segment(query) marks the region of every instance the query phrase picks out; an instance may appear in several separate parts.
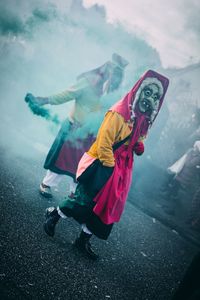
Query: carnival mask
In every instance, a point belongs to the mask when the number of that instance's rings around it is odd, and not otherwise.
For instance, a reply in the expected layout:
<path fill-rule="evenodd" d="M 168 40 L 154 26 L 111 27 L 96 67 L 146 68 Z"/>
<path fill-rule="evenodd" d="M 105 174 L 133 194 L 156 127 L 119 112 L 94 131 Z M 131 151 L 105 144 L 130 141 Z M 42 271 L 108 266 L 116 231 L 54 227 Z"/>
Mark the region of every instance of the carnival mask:
<path fill-rule="evenodd" d="M 136 106 L 137 106 L 140 112 L 141 113 L 147 115 L 152 122 L 158 112 L 160 100 L 163 94 L 163 87 L 161 83 L 158 79 L 154 78 L 148 77 L 142 83 L 136 94 L 136 98 L 134 102 L 134 107 L 132 107 L 133 113 L 134 115 L 134 110 Z"/>

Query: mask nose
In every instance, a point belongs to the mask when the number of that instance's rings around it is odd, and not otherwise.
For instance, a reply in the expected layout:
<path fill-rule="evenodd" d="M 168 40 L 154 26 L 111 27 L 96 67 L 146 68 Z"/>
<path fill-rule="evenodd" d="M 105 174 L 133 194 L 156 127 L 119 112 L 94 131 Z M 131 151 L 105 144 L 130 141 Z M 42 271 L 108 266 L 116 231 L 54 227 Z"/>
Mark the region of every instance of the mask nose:
<path fill-rule="evenodd" d="M 153 97 L 150 97 L 146 100 L 148 104 L 151 108 L 153 111 L 155 108 L 155 103 Z"/>

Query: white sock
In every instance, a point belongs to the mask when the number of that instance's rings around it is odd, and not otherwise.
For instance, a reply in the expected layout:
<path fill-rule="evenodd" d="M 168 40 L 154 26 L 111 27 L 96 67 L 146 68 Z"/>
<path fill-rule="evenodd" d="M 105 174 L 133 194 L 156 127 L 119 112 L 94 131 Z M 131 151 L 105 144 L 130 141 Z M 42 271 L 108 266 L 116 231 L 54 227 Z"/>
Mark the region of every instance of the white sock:
<path fill-rule="evenodd" d="M 81 227 L 84 232 L 88 234 L 92 235 L 92 232 L 87 228 L 86 224 L 82 224 Z"/>
<path fill-rule="evenodd" d="M 67 217 L 59 208 L 59 205 L 57 208 L 57 211 L 60 217 L 64 218 L 68 218 Z"/>

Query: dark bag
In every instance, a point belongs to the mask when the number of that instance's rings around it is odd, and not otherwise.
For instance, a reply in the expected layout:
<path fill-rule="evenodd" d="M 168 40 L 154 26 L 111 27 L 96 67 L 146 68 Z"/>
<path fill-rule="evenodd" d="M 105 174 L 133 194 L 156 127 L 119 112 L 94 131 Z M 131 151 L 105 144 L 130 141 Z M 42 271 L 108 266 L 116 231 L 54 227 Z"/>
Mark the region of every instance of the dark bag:
<path fill-rule="evenodd" d="M 77 181 L 81 184 L 83 184 L 88 193 L 89 194 L 94 197 L 101 189 L 105 184 L 108 180 L 112 174 L 114 167 L 109 167 L 105 166 L 101 163 L 99 159 L 96 159 L 77 179 Z M 113 146 L 113 151 L 117 150 L 120 146 L 126 142 L 130 137 L 130 135 L 125 138 L 125 139 L 114 145 Z"/>

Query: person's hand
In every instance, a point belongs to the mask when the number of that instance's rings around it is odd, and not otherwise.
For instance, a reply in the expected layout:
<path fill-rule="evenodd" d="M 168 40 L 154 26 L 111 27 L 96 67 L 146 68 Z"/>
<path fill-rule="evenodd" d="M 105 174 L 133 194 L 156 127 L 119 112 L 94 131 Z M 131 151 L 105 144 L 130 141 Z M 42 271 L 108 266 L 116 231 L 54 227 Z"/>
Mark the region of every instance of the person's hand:
<path fill-rule="evenodd" d="M 40 106 L 47 104 L 48 104 L 48 98 L 46 97 L 36 97 L 32 94 L 31 93 L 27 93 L 25 97 L 25 102 L 32 102 L 32 103 L 37 105 Z"/>
<path fill-rule="evenodd" d="M 137 142 L 134 146 L 133 151 L 134 151 L 136 155 L 142 155 L 144 152 L 144 146 L 143 142 L 139 141 L 141 142 Z"/>

